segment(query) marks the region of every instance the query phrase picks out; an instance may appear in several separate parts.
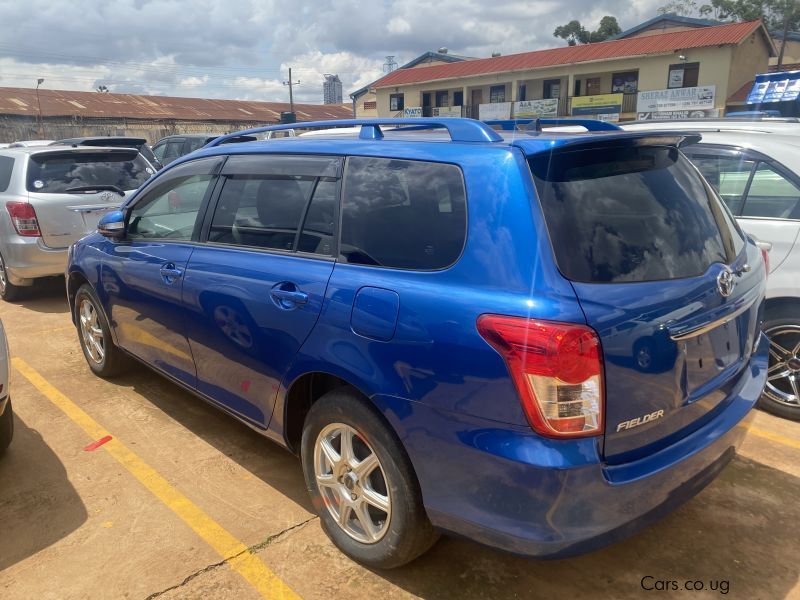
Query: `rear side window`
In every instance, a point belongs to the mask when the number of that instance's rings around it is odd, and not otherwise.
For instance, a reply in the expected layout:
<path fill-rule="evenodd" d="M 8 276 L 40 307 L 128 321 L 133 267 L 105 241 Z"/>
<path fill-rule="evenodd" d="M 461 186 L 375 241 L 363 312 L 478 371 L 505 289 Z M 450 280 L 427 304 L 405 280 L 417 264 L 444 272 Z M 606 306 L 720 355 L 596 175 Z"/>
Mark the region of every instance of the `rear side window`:
<path fill-rule="evenodd" d="M 744 196 L 755 161 L 745 159 L 739 156 L 726 156 L 693 154 L 689 154 L 692 161 L 708 182 L 712 185 L 729 208 L 733 214 L 740 214 L 744 201 Z"/>
<path fill-rule="evenodd" d="M 107 152 L 89 153 L 83 152 L 61 153 L 40 153 L 30 157 L 27 176 L 27 189 L 32 192 L 51 193 L 80 192 L 80 188 L 88 188 L 92 186 L 111 186 L 124 191 L 135 190 L 151 176 L 153 170 L 144 158 L 137 152 Z"/>
<path fill-rule="evenodd" d="M 773 218 L 796 219 L 800 218 L 800 191 L 797 186 L 768 165 L 762 162 L 758 166 L 753 176 L 742 212 L 742 216 Z"/>
<path fill-rule="evenodd" d="M 458 167 L 440 163 L 361 157 L 350 157 L 348 161 L 345 175 L 342 208 L 341 258 L 349 263 L 419 270 L 437 270 L 453 265 L 461 253 L 466 235 L 466 198 L 462 174 Z"/>
<path fill-rule="evenodd" d="M 0 156 L 0 192 L 5 192 L 9 187 L 14 164 L 14 159 L 10 157 Z"/>
<path fill-rule="evenodd" d="M 674 147 L 626 147 L 572 151 L 532 157 L 530 163 L 559 268 L 568 279 L 584 282 L 629 282 L 674 279 L 701 275 L 714 262 L 729 263 L 743 243 L 739 232 L 726 224 L 724 209 L 683 155 Z"/>

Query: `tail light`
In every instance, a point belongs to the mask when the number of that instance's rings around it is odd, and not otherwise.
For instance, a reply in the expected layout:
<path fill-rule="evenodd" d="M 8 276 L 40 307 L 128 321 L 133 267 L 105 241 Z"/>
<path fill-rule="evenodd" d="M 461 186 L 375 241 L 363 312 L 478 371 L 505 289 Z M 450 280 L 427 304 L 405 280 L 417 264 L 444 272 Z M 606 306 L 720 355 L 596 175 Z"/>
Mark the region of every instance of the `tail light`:
<path fill-rule="evenodd" d="M 5 204 L 11 219 L 12 223 L 16 231 L 20 236 L 37 237 L 41 235 L 37 218 L 34 208 L 29 202 L 10 201 Z"/>
<path fill-rule="evenodd" d="M 596 333 L 590 328 L 582 325 L 495 315 L 481 315 L 476 325 L 483 338 L 503 356 L 511 374 L 530 425 L 538 433 L 544 436 L 560 438 L 592 436 L 602 434 L 604 402 L 603 370 L 600 343 Z"/>
<path fill-rule="evenodd" d="M 770 265 L 769 252 L 765 247 L 760 247 L 761 252 L 762 256 L 765 266 L 765 278 L 768 279 L 770 270 Z"/>

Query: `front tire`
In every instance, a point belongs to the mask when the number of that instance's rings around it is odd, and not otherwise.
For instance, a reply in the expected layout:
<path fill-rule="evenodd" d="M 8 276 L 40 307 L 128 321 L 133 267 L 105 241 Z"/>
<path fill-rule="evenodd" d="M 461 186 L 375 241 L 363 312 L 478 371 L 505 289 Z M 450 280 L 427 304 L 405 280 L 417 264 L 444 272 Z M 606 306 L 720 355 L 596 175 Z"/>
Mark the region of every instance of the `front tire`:
<path fill-rule="evenodd" d="M 4 411 L 2 415 L 0 415 L 0 457 L 4 454 L 12 440 L 14 431 L 13 412 L 10 398 L 9 398 Z"/>
<path fill-rule="evenodd" d="M 305 421 L 301 446 L 301 456 L 307 488 L 321 520 L 322 528 L 339 549 L 356 561 L 371 567 L 388 569 L 404 565 L 427 551 L 439 537 L 425 514 L 418 482 L 404 449 L 394 434 L 362 397 L 347 387 L 327 393 L 313 405 Z"/>
<path fill-rule="evenodd" d="M 82 350 L 91 370 L 100 377 L 107 378 L 119 375 L 127 366 L 126 356 L 117 348 L 113 341 L 107 319 L 91 287 L 87 284 L 83 284 L 76 293 L 74 304 L 74 318 Z"/>
<path fill-rule="evenodd" d="M 781 307 L 768 315 L 763 327 L 764 332 L 770 340 L 768 377 L 764 391 L 759 401 L 759 407 L 766 411 L 781 417 L 793 420 L 800 420 L 800 319 L 797 315 L 800 310 L 789 307 Z"/>

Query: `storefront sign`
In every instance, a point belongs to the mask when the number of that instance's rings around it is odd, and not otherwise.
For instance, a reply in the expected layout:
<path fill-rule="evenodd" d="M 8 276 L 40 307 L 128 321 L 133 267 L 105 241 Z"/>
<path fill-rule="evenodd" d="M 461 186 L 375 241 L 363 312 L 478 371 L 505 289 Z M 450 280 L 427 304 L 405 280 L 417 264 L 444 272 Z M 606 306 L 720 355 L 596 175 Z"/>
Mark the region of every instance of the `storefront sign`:
<path fill-rule="evenodd" d="M 511 118 L 511 114 L 512 102 L 503 102 L 499 103 L 479 104 L 479 120 L 506 120 Z"/>
<path fill-rule="evenodd" d="M 432 116 L 437 117 L 462 117 L 462 110 L 461 106 L 455 106 L 453 107 L 434 107 L 432 110 Z"/>
<path fill-rule="evenodd" d="M 557 99 L 545 99 L 521 101 L 513 103 L 513 112 L 514 118 L 526 118 L 549 117 L 557 117 L 559 100 Z"/>
<path fill-rule="evenodd" d="M 618 93 L 616 94 L 609 94 L 585 96 L 577 96 L 572 98 L 571 112 L 572 116 L 590 116 L 603 121 L 618 121 L 622 106 L 623 98 L 623 94 Z"/>
<path fill-rule="evenodd" d="M 796 101 L 800 95 L 800 72 L 787 72 L 785 73 L 778 73 L 758 75 L 754 85 L 749 94 L 746 102 L 748 105 L 777 102 Z"/>
<path fill-rule="evenodd" d="M 615 73 L 612 76 L 612 93 L 636 93 L 638 88 L 638 71 L 631 71 L 633 72 Z"/>
<path fill-rule="evenodd" d="M 683 111 L 697 109 L 709 109 L 714 108 L 716 87 L 712 85 L 684 88 L 659 90 L 639 92 L 637 98 L 637 113 Z"/>
<path fill-rule="evenodd" d="M 406 107 L 403 112 L 403 118 L 418 118 L 422 117 L 422 107 Z"/>
<path fill-rule="evenodd" d="M 637 120 L 681 120 L 699 118 L 714 118 L 720 116 L 720 109 L 694 109 L 692 110 L 660 111 L 656 112 L 637 112 Z"/>

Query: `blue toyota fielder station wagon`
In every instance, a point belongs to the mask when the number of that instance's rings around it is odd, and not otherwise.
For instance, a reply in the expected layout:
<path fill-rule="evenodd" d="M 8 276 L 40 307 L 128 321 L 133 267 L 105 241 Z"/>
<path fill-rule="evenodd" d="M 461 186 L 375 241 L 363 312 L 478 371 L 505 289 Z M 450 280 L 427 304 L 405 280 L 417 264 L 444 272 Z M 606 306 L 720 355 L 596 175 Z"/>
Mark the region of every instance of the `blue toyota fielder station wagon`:
<path fill-rule="evenodd" d="M 541 122 L 502 124 L 504 132 L 470 119 L 390 119 L 305 123 L 304 128 L 352 127 L 355 132 L 225 144 L 226 138 L 292 127 L 274 126 L 223 136 L 160 171 L 71 250 L 66 281 L 74 321 L 88 365 L 99 377 L 113 377 L 131 356 L 300 455 L 308 490 L 327 534 L 343 552 L 362 563 L 383 568 L 400 566 L 430 549 L 440 532 L 455 533 L 514 553 L 544 557 L 568 556 L 608 544 L 651 522 L 704 488 L 732 458 L 767 377 L 767 342 L 760 332 L 766 273 L 761 252 L 741 231 L 724 205 L 679 149 L 700 139 L 696 134 L 622 131 L 610 124 L 582 120 L 587 133 L 542 132 Z"/>

